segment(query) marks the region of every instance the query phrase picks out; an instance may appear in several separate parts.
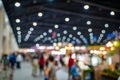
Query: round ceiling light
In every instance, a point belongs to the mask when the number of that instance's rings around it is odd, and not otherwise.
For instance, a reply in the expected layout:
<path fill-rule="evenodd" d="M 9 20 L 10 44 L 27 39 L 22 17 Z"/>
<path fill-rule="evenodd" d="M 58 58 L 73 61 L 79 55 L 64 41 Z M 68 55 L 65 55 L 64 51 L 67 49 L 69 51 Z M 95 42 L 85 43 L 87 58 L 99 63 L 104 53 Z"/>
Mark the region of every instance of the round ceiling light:
<path fill-rule="evenodd" d="M 40 35 L 40 38 L 43 38 L 43 35 Z"/>
<path fill-rule="evenodd" d="M 20 7 L 21 5 L 21 3 L 20 2 L 16 2 L 15 5 L 15 7 Z"/>
<path fill-rule="evenodd" d="M 65 18 L 65 21 L 68 22 L 70 21 L 70 18 L 66 17 L 68 18 Z"/>
<path fill-rule="evenodd" d="M 105 30 L 102 30 L 102 33 L 105 33 Z"/>
<path fill-rule="evenodd" d="M 35 29 L 31 27 L 30 30 L 31 31 L 33 31 Z"/>
<path fill-rule="evenodd" d="M 90 28 L 89 27 L 88 32 L 92 32 L 92 29 Z"/>
<path fill-rule="evenodd" d="M 101 34 L 100 33 L 100 37 L 103 37 L 105 35 Z"/>
<path fill-rule="evenodd" d="M 31 34 L 33 32 L 29 31 L 28 30 L 28 34 Z"/>
<path fill-rule="evenodd" d="M 18 31 L 17 34 L 21 34 L 21 31 Z"/>
<path fill-rule="evenodd" d="M 49 29 L 48 32 L 51 33 L 52 33 L 52 29 Z"/>
<path fill-rule="evenodd" d="M 69 37 L 72 38 L 72 34 L 70 34 Z"/>
<path fill-rule="evenodd" d="M 77 32 L 77 35 L 81 35 L 81 32 Z"/>
<path fill-rule="evenodd" d="M 91 21 L 87 21 L 86 24 L 89 25 L 91 24 Z"/>
<path fill-rule="evenodd" d="M 53 26 L 57 29 L 58 27 L 59 29 L 59 25 L 56 24 L 56 25 Z"/>
<path fill-rule="evenodd" d="M 62 32 L 65 34 L 67 34 L 67 31 L 65 30 Z"/>
<path fill-rule="evenodd" d="M 44 32 L 43 35 L 46 36 L 47 34 L 48 33 Z"/>
<path fill-rule="evenodd" d="M 41 13 L 40 11 L 38 14 L 39 17 L 42 17 L 43 15 L 42 11 Z"/>
<path fill-rule="evenodd" d="M 77 27 L 75 26 L 74 25 L 73 30 L 77 30 Z"/>
<path fill-rule="evenodd" d="M 114 16 L 116 14 L 114 13 L 116 12 L 112 11 L 111 10 L 110 15 Z"/>
<path fill-rule="evenodd" d="M 59 38 L 60 34 L 60 33 L 58 33 L 57 35 Z"/>
<path fill-rule="evenodd" d="M 106 24 L 104 25 L 106 29 L 107 28 L 109 27 L 109 24 Z"/>
<path fill-rule="evenodd" d="M 18 27 L 17 26 L 16 30 L 20 30 L 22 28 Z"/>
<path fill-rule="evenodd" d="M 33 22 L 33 26 L 37 26 L 37 22 Z"/>
<path fill-rule="evenodd" d="M 16 19 L 16 23 L 20 23 L 20 19 Z"/>
<path fill-rule="evenodd" d="M 89 5 L 84 5 L 84 9 L 87 10 L 89 9 Z"/>

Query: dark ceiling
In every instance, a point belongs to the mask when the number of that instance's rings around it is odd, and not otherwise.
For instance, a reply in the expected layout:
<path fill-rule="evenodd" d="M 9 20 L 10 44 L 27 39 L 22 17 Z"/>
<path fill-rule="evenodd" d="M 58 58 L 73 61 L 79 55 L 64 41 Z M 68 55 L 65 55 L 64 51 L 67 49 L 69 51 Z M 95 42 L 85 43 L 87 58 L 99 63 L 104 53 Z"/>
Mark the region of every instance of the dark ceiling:
<path fill-rule="evenodd" d="M 112 40 L 115 39 L 115 31 L 116 31 L 120 32 L 120 4 L 119 6 L 120 1 L 118 0 L 2 0 L 9 18 L 10 22 L 11 25 L 17 41 L 19 45 L 19 47 L 31 47 L 38 43 L 42 45 L 50 45 L 54 43 L 55 42 L 70 42 L 76 45 L 90 45 L 105 44 L 108 40 Z M 89 9 L 85 10 L 83 5 L 89 5 Z M 113 15 L 110 15 L 111 10 L 112 12 Z M 39 12 L 39 17 L 38 15 Z M 66 22 L 65 20 L 66 17 Z"/>

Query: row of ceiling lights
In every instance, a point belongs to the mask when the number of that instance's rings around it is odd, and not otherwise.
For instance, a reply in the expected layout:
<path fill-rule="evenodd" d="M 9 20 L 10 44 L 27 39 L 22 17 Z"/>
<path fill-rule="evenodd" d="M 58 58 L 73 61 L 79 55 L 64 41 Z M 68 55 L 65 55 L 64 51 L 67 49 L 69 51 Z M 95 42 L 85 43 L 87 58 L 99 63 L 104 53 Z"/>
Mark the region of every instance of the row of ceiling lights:
<path fill-rule="evenodd" d="M 47 41 L 48 40 L 51 41 L 52 40 L 52 42 L 51 43 L 53 42 L 56 42 L 56 41 L 65 41 L 65 39 L 69 42 L 71 41 L 71 37 L 73 39 L 73 42 L 75 40 L 78 43 L 79 42 L 79 43 L 81 42 L 80 39 L 78 39 L 72 35 L 71 33 L 68 38 L 66 36 L 64 36 L 61 38 L 59 37 L 55 39 L 54 38 L 49 37 L 48 38 L 43 36 L 43 35 L 40 35 L 39 39 L 43 39 L 43 41 Z M 93 40 L 93 33 L 90 33 L 91 44 L 93 44 L 93 42 L 94 40 Z M 85 44 L 87 44 L 86 40 L 85 40 L 85 38 L 83 37 L 83 35 L 80 36 L 80 38 L 81 38 Z M 104 35 L 103 34 L 100 34 L 100 36 L 99 38 L 98 41 L 100 41 Z M 36 42 L 39 40 L 35 41 Z M 100 42 L 97 42 L 100 43 Z M 44 39 L 43 38 L 44 38 Z M 52 40 L 53 39 L 53 40 Z M 100 40 L 99 40 L 100 39 Z"/>
<path fill-rule="evenodd" d="M 78 30 L 77 35 L 81 35 L 80 38 L 82 38 L 82 39 L 85 43 L 84 37 L 83 39 L 83 35 L 82 36 L 80 31 L 79 32 Z M 41 37 L 37 37 L 34 41 L 36 42 L 41 39 Z M 64 29 L 63 34 L 67 34 L 67 30 L 65 30 Z M 92 32 L 92 29 L 90 28 L 89 27 L 88 32 Z M 44 31 L 43 36 L 46 36 L 48 34 L 45 32 Z M 69 37 L 72 38 L 74 36 L 71 34 L 69 34 Z M 52 31 L 52 29 L 49 29 L 48 32 L 51 33 Z M 105 32 L 105 30 L 100 31 L 104 34 Z M 57 33 L 57 36 L 60 37 L 60 33 Z M 73 30 L 76 30 L 76 27 L 73 27 Z M 102 35 L 101 33 L 100 38 L 102 38 L 101 35 Z M 89 33 L 92 34 L 94 33 Z M 42 38 L 43 38 L 43 37 L 42 36 Z"/>
<path fill-rule="evenodd" d="M 33 26 L 37 26 L 39 24 L 37 22 L 33 22 L 32 24 Z M 91 25 L 91 21 L 87 21 L 86 23 L 87 25 Z M 104 28 L 108 28 L 109 26 L 110 25 L 106 23 L 104 26 L 106 27 Z M 58 29 L 56 28 L 59 28 L 59 25 L 55 24 L 54 27 L 54 28 Z M 16 23 L 20 23 L 20 19 L 16 19 Z M 77 30 L 77 27 L 75 26 L 74 25 L 73 30 Z"/>
<path fill-rule="evenodd" d="M 48 41 L 52 42 L 51 43 L 59 41 L 57 42 L 66 42 L 67 39 L 67 42 L 71 42 L 70 41 L 73 42 L 74 45 L 75 42 L 79 44 L 80 42 L 81 44 L 81 41 L 75 37 L 72 38 L 74 40 L 71 41 L 71 38 L 69 38 L 68 38 L 65 36 L 61 37 L 63 38 L 58 37 L 60 38 L 54 38 L 54 39 L 50 37 L 43 37 L 41 38 L 43 42 Z M 36 40 L 35 42 L 37 42 Z"/>
<path fill-rule="evenodd" d="M 31 26 L 30 31 L 28 31 L 28 35 L 26 36 L 28 38 L 24 41 L 27 41 L 29 37 L 28 36 L 30 36 L 32 30 L 33 32 L 34 28 L 33 29 Z M 89 27 L 88 32 L 92 32 L 92 29 L 90 28 Z M 81 32 L 79 31 L 78 30 L 77 35 L 81 35 Z M 46 36 L 48 34 L 45 32 L 44 31 L 43 36 Z M 52 29 L 49 29 L 48 32 L 51 33 L 52 33 Z M 64 30 L 63 33 L 66 34 L 67 34 L 67 30 Z M 68 36 L 71 38 L 74 36 L 71 34 Z M 105 32 L 105 30 L 100 31 L 104 34 Z M 15 29 L 20 30 L 20 28 L 21 27 L 18 27 Z M 76 30 L 76 27 L 73 27 L 73 30 Z M 59 38 L 60 34 L 60 33 L 58 33 L 57 35 Z M 22 34 L 20 33 L 22 32 L 18 31 L 18 34 Z M 83 37 L 80 38 L 85 39 Z M 101 37 L 100 36 L 100 38 L 101 38 Z M 39 37 L 39 39 L 40 39 L 40 38 Z"/>
<path fill-rule="evenodd" d="M 16 7 L 20 7 L 21 4 L 18 2 L 16 2 L 15 5 Z M 40 11 L 38 14 L 39 17 L 42 17 L 43 15 L 42 11 L 41 13 Z M 89 9 L 89 5 L 85 5 L 84 8 L 85 9 L 87 9 L 85 10 Z M 70 18 L 66 17 L 65 20 L 67 22 L 71 21 L 70 20 Z M 115 12 L 113 11 L 110 12 L 111 15 L 115 15 Z M 20 23 L 20 19 L 16 19 L 16 23 Z M 91 24 L 91 21 L 87 21 L 86 24 L 89 25 Z M 37 26 L 37 22 L 33 22 L 33 26 Z M 107 28 L 109 27 L 109 24 L 107 24 L 103 25 Z M 59 25 L 55 24 L 57 25 L 54 25 L 55 28 L 59 28 Z M 76 28 L 74 25 L 73 30 L 77 30 L 77 26 Z M 91 27 L 90 29 L 88 29 L 89 32 L 93 32 L 92 31 Z M 52 31 L 52 29 L 49 29 L 49 33 L 53 32 Z M 77 32 L 78 35 L 82 34 L 80 33 L 82 32 Z M 105 33 L 105 30 L 102 30 L 102 33 Z M 64 31 L 64 34 L 67 34 L 67 31 Z M 44 35 L 47 35 L 45 32 Z M 69 35 L 70 38 L 72 35 Z M 29 32 L 28 35 L 30 32 L 29 30 Z M 58 36 L 59 36 L 59 35 L 58 34 Z M 83 37 L 83 39 L 84 39 L 84 38 Z M 68 38 L 68 40 L 69 40 L 69 39 Z"/>
<path fill-rule="evenodd" d="M 17 27 L 16 30 L 17 30 L 18 38 L 18 43 L 21 43 L 21 30 L 20 32 L 21 28 L 19 27 Z"/>
<path fill-rule="evenodd" d="M 37 26 L 39 24 L 37 22 L 33 22 L 32 24 L 33 26 Z M 17 22 L 15 23 L 20 23 L 21 21 L 21 20 L 17 18 L 15 21 Z M 68 18 L 65 18 L 65 21 L 68 22 L 70 21 L 70 18 L 66 17 Z M 87 21 L 86 23 L 87 25 L 91 25 L 91 21 Z M 109 26 L 110 25 L 106 23 L 104 26 L 106 27 L 104 28 L 108 28 Z M 59 28 L 59 25 L 55 24 L 54 27 L 54 28 L 58 29 L 56 28 Z M 73 26 L 73 30 L 76 30 L 78 28 L 74 27 Z M 42 13 L 41 12 L 37 14 L 41 14 L 42 17 Z"/>
<path fill-rule="evenodd" d="M 43 15 L 42 11 L 41 13 L 40 11 L 38 14 L 39 17 L 42 17 Z M 21 6 L 20 5 L 20 3 L 18 2 L 16 2 L 15 5 L 17 7 Z M 65 20 L 67 22 L 71 21 L 70 20 L 70 18 L 66 17 Z M 89 5 L 85 5 L 84 7 L 85 9 L 89 9 Z M 16 23 L 20 23 L 20 19 L 16 19 Z M 87 21 L 86 24 L 89 25 L 91 24 L 91 21 Z M 33 26 L 37 26 L 37 22 L 33 22 Z M 55 24 L 57 25 L 54 25 L 55 28 L 59 28 L 59 25 Z M 109 28 L 109 24 L 105 24 L 106 29 L 108 26 Z M 73 27 L 73 30 L 76 30 L 77 28 L 78 27 Z M 51 29 L 49 32 L 51 33 Z M 17 5 L 18 5 L 19 6 L 17 6 Z"/>
<path fill-rule="evenodd" d="M 14 5 L 16 6 L 14 7 L 20 7 L 21 5 L 21 3 L 20 2 L 16 2 Z M 84 5 L 84 9 L 87 10 L 91 7 L 88 5 Z M 110 15 L 114 16 L 115 14 L 115 12 L 114 11 L 110 11 Z M 40 14 L 37 15 L 42 16 L 41 12 Z M 66 18 L 67 21 L 70 21 L 68 20 L 70 19 Z"/>
<path fill-rule="evenodd" d="M 45 35 L 46 37 L 47 33 L 45 32 L 39 36 L 33 40 L 35 41 L 34 42 L 40 41 L 39 40 L 44 38 Z M 63 41 L 65 39 L 67 39 L 67 40 L 67 41 L 71 41 L 70 40 L 69 38 L 72 38 L 74 39 L 72 40 L 76 40 L 76 37 L 72 37 L 74 36 L 71 34 L 69 34 L 69 37 L 68 40 L 67 38 L 66 36 L 63 36 Z M 60 35 L 60 33 L 57 33 L 58 41 L 60 41 L 61 40 Z M 81 35 L 80 38 L 83 39 L 84 42 L 84 38 L 83 35 Z M 68 32 L 65 30 L 62 32 L 66 34 Z M 78 35 L 82 34 L 81 33 L 82 32 L 78 32 Z M 80 42 L 78 38 L 77 41 L 78 42 Z M 51 39 L 49 38 L 48 40 L 51 40 L 52 38 Z M 50 28 L 48 31 L 51 30 Z M 45 40 L 46 40 L 47 39 L 45 39 Z M 55 39 L 55 41 L 56 41 L 56 40 Z"/>
<path fill-rule="evenodd" d="M 33 30 L 34 32 L 34 28 L 31 27 L 28 31 L 27 35 L 25 37 L 24 41 L 27 41 L 32 33 Z"/>

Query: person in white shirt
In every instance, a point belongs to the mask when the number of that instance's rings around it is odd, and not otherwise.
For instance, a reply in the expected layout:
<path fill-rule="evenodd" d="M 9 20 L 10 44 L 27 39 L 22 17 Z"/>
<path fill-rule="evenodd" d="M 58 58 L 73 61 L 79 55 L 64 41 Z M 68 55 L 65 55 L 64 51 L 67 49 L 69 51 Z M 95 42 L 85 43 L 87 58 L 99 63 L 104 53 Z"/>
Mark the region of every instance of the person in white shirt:
<path fill-rule="evenodd" d="M 16 64 L 17 64 L 16 66 L 19 70 L 21 67 L 21 63 L 23 59 L 21 54 L 18 54 L 16 60 Z"/>

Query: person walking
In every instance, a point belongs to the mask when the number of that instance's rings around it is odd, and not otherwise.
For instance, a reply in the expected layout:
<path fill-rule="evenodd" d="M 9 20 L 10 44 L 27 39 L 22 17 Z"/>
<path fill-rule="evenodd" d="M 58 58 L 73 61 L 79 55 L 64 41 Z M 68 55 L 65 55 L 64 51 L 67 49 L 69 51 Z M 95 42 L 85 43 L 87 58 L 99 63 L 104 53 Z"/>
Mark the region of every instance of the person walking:
<path fill-rule="evenodd" d="M 42 72 L 44 72 L 45 59 L 44 58 L 43 54 L 41 54 L 38 61 L 39 65 L 40 74 L 42 74 Z"/>
<path fill-rule="evenodd" d="M 23 60 L 22 55 L 18 53 L 17 57 L 16 58 L 16 65 L 17 69 L 20 69 L 21 67 L 21 63 Z"/>
<path fill-rule="evenodd" d="M 70 80 L 71 76 L 71 69 L 74 64 L 74 59 L 72 58 L 72 54 L 68 55 L 71 57 L 69 57 L 68 66 L 68 71 L 69 75 L 68 76 L 68 80 Z"/>
<path fill-rule="evenodd" d="M 50 67 L 49 76 L 49 80 L 57 80 L 56 76 L 57 66 L 57 61 L 55 61 L 53 56 L 50 56 L 49 59 L 49 69 Z"/>
<path fill-rule="evenodd" d="M 10 79 L 11 80 L 13 79 L 14 70 L 16 62 L 16 57 L 15 53 L 13 53 L 9 55 L 9 61 L 11 70 Z"/>
<path fill-rule="evenodd" d="M 16 62 L 16 57 L 15 53 L 13 53 L 9 55 L 9 60 L 11 69 L 14 70 Z"/>
<path fill-rule="evenodd" d="M 44 75 L 44 80 L 49 80 L 49 71 L 50 73 L 49 62 L 47 60 L 45 64 Z"/>
<path fill-rule="evenodd" d="M 35 78 L 37 76 L 38 64 L 38 56 L 35 52 L 32 56 L 31 62 L 32 66 L 32 74 Z"/>
<path fill-rule="evenodd" d="M 78 63 L 78 59 L 71 68 L 72 80 L 81 80 L 81 70 Z"/>

